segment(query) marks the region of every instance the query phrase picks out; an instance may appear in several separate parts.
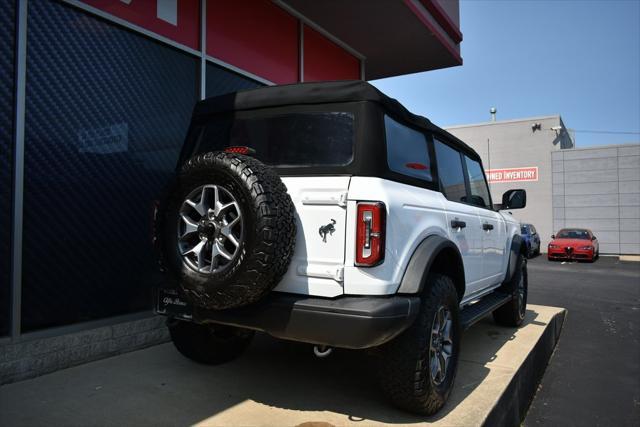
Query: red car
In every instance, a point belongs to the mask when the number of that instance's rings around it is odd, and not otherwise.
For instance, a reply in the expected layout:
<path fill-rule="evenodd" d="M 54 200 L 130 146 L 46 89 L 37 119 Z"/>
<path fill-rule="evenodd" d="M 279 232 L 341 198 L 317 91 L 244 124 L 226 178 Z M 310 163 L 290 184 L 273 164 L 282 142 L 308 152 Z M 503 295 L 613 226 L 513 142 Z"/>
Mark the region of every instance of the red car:
<path fill-rule="evenodd" d="M 597 239 L 589 229 L 566 228 L 568 229 L 562 229 L 555 235 L 551 236 L 553 240 L 548 244 L 548 260 L 583 260 L 592 262 L 599 257 L 599 245 Z"/>

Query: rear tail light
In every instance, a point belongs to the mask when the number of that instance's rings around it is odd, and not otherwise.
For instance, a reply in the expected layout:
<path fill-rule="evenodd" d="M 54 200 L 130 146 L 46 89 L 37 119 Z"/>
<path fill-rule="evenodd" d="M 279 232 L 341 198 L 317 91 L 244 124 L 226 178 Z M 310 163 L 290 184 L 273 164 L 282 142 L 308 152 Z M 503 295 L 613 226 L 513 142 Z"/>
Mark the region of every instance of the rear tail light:
<path fill-rule="evenodd" d="M 380 264 L 384 260 L 385 238 L 385 221 L 386 213 L 385 204 L 378 202 L 365 202 L 357 204 L 356 248 L 355 266 L 371 267 Z"/>

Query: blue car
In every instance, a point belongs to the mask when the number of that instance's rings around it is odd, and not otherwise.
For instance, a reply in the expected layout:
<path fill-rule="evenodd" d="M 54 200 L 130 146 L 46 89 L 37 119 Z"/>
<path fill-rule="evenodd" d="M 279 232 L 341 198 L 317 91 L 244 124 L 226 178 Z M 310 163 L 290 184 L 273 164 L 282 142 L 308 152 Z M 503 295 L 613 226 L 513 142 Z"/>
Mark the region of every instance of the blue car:
<path fill-rule="evenodd" d="M 521 224 L 521 234 L 527 246 L 527 250 L 528 258 L 540 254 L 540 239 L 538 234 L 535 228 L 532 224 Z"/>

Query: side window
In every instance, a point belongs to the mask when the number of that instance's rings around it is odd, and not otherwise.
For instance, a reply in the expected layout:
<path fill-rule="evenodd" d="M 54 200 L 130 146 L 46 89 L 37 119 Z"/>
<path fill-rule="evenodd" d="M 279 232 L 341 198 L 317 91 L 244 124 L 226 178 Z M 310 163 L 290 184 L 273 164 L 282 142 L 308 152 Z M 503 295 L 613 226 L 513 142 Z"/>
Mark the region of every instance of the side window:
<path fill-rule="evenodd" d="M 465 159 L 470 186 L 471 198 L 471 203 L 481 207 L 490 208 L 490 199 L 488 187 L 480 163 L 465 156 Z"/>
<path fill-rule="evenodd" d="M 432 181 L 432 177 L 430 167 L 430 161 L 427 143 L 425 135 L 399 123 L 387 116 L 384 117 L 387 149 L 387 160 L 389 168 L 393 171 L 411 177 L 427 181 Z"/>
<path fill-rule="evenodd" d="M 434 138 L 434 143 L 436 158 L 438 166 L 438 176 L 440 184 L 446 198 L 455 202 L 466 202 L 466 191 L 464 175 L 461 157 L 458 151 Z"/>

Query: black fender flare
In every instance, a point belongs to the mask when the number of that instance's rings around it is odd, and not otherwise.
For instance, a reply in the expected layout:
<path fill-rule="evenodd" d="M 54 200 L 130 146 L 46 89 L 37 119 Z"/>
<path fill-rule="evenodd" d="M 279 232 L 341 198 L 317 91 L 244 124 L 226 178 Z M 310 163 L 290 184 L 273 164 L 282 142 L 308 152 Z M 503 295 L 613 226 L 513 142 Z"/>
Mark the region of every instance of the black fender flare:
<path fill-rule="evenodd" d="M 453 242 L 439 235 L 431 235 L 424 239 L 415 250 L 410 259 L 398 289 L 398 293 L 407 294 L 416 294 L 421 293 L 425 286 L 427 277 L 433 266 L 433 263 L 441 252 L 445 250 L 451 251 L 457 259 L 459 270 L 456 275 L 456 285 L 461 299 L 464 292 L 465 283 L 464 274 L 464 269 L 462 257 L 458 248 Z"/>
<path fill-rule="evenodd" d="M 510 281 L 514 274 L 516 270 L 517 264 L 517 260 L 519 255 L 524 255 L 526 250 L 526 244 L 523 239 L 519 234 L 514 235 L 510 245 L 509 252 L 509 260 L 507 266 L 507 273 L 505 278 L 505 282 Z"/>

